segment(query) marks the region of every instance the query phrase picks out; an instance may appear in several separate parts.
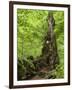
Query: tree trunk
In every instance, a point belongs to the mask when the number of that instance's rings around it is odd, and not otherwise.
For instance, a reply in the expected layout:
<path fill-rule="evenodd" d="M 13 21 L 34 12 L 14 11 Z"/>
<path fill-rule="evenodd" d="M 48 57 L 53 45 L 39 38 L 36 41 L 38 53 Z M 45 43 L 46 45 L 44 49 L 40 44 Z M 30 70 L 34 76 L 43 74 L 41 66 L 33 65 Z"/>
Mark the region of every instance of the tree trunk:
<path fill-rule="evenodd" d="M 46 58 L 45 58 L 49 66 L 49 68 L 50 70 L 55 68 L 56 64 L 60 63 L 59 62 L 58 52 L 57 49 L 56 36 L 54 30 L 55 24 L 55 20 L 54 20 L 52 12 L 50 11 L 48 15 L 48 31 L 46 37 L 45 35 L 45 39 L 42 50 L 42 56 L 46 56 Z"/>

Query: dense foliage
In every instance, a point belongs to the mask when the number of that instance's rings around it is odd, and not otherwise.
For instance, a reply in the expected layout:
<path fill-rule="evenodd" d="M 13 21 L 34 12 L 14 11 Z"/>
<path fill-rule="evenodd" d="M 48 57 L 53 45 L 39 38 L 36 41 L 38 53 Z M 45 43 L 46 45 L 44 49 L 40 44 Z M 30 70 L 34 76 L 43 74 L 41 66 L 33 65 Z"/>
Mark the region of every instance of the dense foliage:
<path fill-rule="evenodd" d="M 18 64 L 19 68 L 18 69 L 19 74 L 20 72 L 20 76 L 21 78 L 19 79 L 23 79 L 27 76 L 25 75 L 28 70 L 30 74 L 31 72 L 31 71 L 35 69 L 35 67 L 33 63 L 32 64 L 32 60 L 36 60 L 35 59 L 36 58 L 41 55 L 42 51 L 43 44 L 44 40 L 44 38 L 48 30 L 48 15 L 49 11 L 45 10 L 30 10 L 18 9 L 17 12 L 17 50 Z M 53 11 L 53 15 L 55 20 L 55 25 L 54 32 L 56 33 L 56 37 L 57 43 L 58 52 L 60 63 L 52 73 L 54 76 L 55 74 L 55 78 L 63 78 L 64 76 L 64 12 L 62 11 Z M 32 55 L 34 59 L 33 59 L 30 58 Z M 33 72 L 34 74 L 36 73 L 34 72 Z"/>

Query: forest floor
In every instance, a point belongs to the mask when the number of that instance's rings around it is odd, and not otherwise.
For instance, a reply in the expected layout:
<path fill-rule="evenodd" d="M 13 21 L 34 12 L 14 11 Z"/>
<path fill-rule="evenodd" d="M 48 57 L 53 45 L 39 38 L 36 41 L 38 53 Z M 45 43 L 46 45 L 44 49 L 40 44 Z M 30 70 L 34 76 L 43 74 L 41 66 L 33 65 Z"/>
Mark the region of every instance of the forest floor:
<path fill-rule="evenodd" d="M 40 76 L 39 74 L 32 77 L 31 80 L 43 79 L 45 78 L 41 76 L 43 74 L 49 73 L 48 72 L 48 67 L 46 67 L 42 68 L 40 71 L 39 69 L 39 73 L 41 73 L 41 74 Z"/>

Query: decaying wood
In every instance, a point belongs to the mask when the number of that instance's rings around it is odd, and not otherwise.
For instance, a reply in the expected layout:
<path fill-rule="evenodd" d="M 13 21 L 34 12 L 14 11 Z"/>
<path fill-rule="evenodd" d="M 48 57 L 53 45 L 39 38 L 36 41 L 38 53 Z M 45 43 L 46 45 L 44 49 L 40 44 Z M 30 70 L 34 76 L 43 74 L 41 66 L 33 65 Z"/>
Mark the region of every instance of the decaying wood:
<path fill-rule="evenodd" d="M 39 66 L 37 65 L 40 69 L 41 68 L 46 65 L 47 66 L 49 66 L 49 70 L 50 70 L 54 69 L 57 64 L 59 64 L 59 60 L 57 48 L 56 37 L 54 30 L 55 24 L 55 22 L 52 12 L 49 12 L 48 17 L 48 31 L 46 36 L 45 37 L 43 46 L 42 50 L 42 54 L 41 57 L 37 58 L 40 60 L 36 60 L 38 61 L 33 63 L 38 64 L 39 64 Z"/>

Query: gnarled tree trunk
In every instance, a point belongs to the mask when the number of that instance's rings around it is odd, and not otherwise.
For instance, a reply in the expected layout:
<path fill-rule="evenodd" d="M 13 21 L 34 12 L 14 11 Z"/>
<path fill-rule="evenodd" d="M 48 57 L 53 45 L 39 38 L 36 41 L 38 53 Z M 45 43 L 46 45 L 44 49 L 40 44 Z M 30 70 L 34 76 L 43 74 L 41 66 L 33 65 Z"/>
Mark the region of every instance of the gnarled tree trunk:
<path fill-rule="evenodd" d="M 55 22 L 52 12 L 50 11 L 48 15 L 48 31 L 46 37 L 45 35 L 45 39 L 42 50 L 42 56 L 46 56 L 46 60 L 49 66 L 49 68 L 50 70 L 55 68 L 56 64 L 60 63 L 59 62 L 58 52 L 57 49 L 56 36 L 54 31 L 55 23 Z"/>

